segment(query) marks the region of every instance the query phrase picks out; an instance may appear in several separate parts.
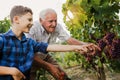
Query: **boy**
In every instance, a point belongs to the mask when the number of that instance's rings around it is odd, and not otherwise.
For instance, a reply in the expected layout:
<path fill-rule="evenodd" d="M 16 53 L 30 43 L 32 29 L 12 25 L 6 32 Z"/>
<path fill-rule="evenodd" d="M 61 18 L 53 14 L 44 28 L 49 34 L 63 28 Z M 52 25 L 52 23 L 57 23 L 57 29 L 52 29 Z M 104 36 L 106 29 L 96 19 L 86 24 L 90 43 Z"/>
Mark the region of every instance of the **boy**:
<path fill-rule="evenodd" d="M 28 33 L 33 23 L 33 21 L 32 14 L 33 14 L 31 9 L 30 8 L 19 5 L 18 6 L 14 6 L 11 11 L 10 14 L 11 24 L 12 22 L 11 29 L 9 31 L 1 35 L 0 36 L 0 80 L 29 80 L 29 74 L 30 70 L 34 55 L 35 52 L 42 52 L 46 54 L 47 54 L 47 51 L 70 51 L 85 52 L 90 51 L 91 44 L 89 45 L 80 46 L 72 45 L 49 45 L 46 43 L 40 42 L 36 42 L 30 38 L 26 38 L 26 35 L 25 37 L 24 33 Z M 48 69 L 52 68 L 50 66 L 52 65 L 47 65 L 45 66 L 49 68 Z M 58 74 L 56 75 L 60 75 L 62 74 Z M 62 80 L 61 78 L 58 80 Z M 57 70 L 54 71 L 57 72 Z"/>

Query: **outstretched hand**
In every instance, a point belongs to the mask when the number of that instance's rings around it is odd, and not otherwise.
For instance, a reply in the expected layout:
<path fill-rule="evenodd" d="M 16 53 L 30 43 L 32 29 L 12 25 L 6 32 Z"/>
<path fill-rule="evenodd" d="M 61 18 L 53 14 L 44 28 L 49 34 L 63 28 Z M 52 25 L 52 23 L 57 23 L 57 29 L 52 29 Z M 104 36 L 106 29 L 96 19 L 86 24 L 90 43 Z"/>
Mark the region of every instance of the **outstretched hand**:
<path fill-rule="evenodd" d="M 77 50 L 74 51 L 79 52 L 82 54 L 86 54 L 92 56 L 96 54 L 96 51 L 101 51 L 101 49 L 96 45 L 92 43 L 86 43 L 88 44 L 81 45 L 81 49 Z"/>
<path fill-rule="evenodd" d="M 89 52 L 88 50 L 89 55 L 95 55 L 96 53 L 96 51 L 101 51 L 100 47 L 99 47 L 96 45 L 92 43 L 90 43 L 88 47 Z"/>

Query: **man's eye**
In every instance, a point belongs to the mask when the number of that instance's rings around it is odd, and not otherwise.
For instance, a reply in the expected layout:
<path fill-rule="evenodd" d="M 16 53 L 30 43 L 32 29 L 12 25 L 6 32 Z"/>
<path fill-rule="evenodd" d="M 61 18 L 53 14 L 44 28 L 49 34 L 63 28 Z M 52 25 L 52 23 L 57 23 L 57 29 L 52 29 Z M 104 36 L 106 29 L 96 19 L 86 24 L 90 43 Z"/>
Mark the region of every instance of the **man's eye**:
<path fill-rule="evenodd" d="M 49 21 L 51 23 L 54 21 Z"/>
<path fill-rule="evenodd" d="M 48 22 L 52 23 L 53 22 L 57 22 L 57 20 L 52 21 L 54 20 L 52 20 Z"/>

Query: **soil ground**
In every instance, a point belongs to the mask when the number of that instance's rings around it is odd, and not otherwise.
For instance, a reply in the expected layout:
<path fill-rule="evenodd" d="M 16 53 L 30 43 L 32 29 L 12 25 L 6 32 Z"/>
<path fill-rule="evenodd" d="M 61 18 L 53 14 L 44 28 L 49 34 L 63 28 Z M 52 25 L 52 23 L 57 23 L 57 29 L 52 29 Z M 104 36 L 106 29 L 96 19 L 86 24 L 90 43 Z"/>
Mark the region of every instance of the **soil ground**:
<path fill-rule="evenodd" d="M 72 67 L 70 68 L 64 69 L 71 79 L 72 80 L 97 80 L 97 76 L 96 78 L 95 73 L 90 73 L 80 68 L 80 66 L 74 66 L 76 67 Z M 105 73 L 106 71 L 106 80 L 120 80 L 120 73 L 112 73 L 106 70 Z M 49 80 L 56 80 L 54 79 L 53 78 L 49 76 Z"/>

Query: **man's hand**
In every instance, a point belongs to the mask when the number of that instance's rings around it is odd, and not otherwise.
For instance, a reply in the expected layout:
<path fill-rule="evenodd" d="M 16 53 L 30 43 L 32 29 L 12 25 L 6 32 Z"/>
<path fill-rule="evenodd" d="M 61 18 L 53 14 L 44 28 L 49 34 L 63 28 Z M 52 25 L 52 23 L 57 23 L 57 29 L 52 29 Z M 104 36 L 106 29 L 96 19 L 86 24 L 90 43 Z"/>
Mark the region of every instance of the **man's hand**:
<path fill-rule="evenodd" d="M 10 73 L 12 76 L 14 80 L 22 80 L 26 78 L 22 72 L 21 72 L 16 68 L 12 67 L 11 69 L 10 67 Z"/>
<path fill-rule="evenodd" d="M 58 80 L 62 80 L 61 77 L 61 73 L 58 68 L 58 67 L 52 64 L 45 61 L 40 58 L 39 59 L 39 54 L 35 54 L 34 59 L 36 62 L 36 64 L 39 64 L 37 65 L 45 69 Z"/>
<path fill-rule="evenodd" d="M 59 68 L 60 67 L 54 66 L 56 65 L 49 64 L 49 72 L 58 80 L 64 80 L 63 77 L 64 77 L 63 74 Z"/>

